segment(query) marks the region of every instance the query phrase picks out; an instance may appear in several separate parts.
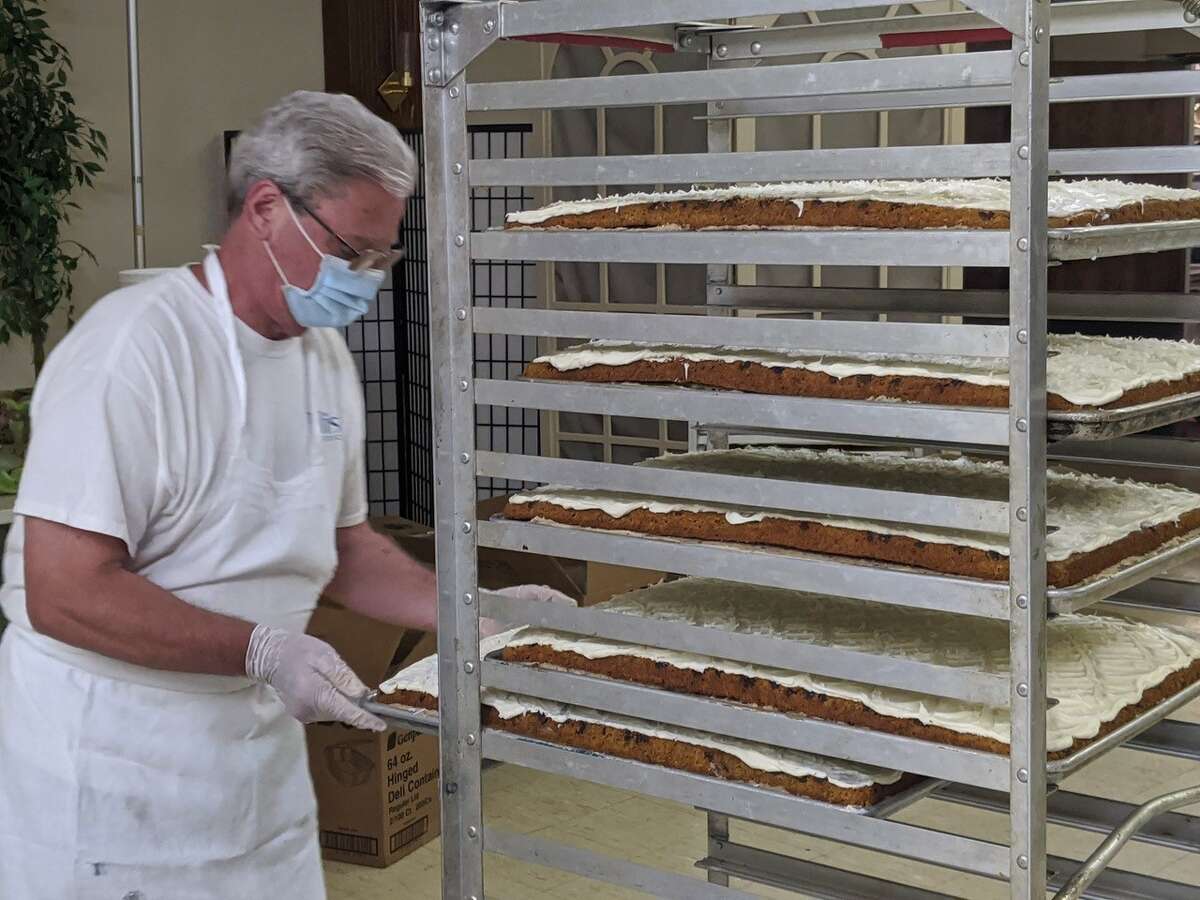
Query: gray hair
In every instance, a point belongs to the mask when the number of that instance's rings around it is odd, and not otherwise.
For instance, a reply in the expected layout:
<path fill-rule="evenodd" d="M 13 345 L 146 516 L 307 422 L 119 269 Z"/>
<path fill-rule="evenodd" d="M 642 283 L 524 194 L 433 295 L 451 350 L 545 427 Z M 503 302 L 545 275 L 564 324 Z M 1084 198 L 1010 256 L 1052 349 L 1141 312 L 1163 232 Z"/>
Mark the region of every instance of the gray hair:
<path fill-rule="evenodd" d="M 253 127 L 239 135 L 233 147 L 228 174 L 228 205 L 232 216 L 239 212 L 252 185 L 263 178 L 275 182 L 285 194 L 311 206 L 320 198 L 336 194 L 341 183 L 354 178 L 372 181 L 399 198 L 412 195 L 419 168 L 414 154 L 394 126 L 369 111 L 359 100 L 347 95 L 296 90 L 268 109 Z"/>

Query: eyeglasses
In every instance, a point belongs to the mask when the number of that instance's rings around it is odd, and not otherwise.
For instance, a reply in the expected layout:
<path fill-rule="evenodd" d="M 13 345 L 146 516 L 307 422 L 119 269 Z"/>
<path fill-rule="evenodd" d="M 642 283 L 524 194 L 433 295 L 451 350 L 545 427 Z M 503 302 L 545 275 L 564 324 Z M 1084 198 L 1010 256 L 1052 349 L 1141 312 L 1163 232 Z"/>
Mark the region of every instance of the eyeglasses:
<path fill-rule="evenodd" d="M 388 270 L 405 257 L 405 248 L 398 243 L 386 250 L 365 249 L 360 251 L 352 245 L 326 223 L 303 201 L 296 198 L 290 201 L 315 222 L 351 254 L 349 261 L 350 270 L 355 272 L 369 269 Z"/>

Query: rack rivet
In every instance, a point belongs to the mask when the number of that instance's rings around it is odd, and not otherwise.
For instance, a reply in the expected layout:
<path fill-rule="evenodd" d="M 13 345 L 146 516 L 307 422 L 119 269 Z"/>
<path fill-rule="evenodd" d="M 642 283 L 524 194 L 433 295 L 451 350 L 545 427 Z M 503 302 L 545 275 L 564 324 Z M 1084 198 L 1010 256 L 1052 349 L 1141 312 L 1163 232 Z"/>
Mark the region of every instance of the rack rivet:
<path fill-rule="evenodd" d="M 1029 865 L 1028 857 L 1024 855 L 1020 855 L 1017 859 L 1017 864 L 1019 868 L 1023 870 L 1027 870 Z"/>
<path fill-rule="evenodd" d="M 1019 782 L 1024 783 L 1028 783 L 1029 778 L 1029 774 L 1028 770 L 1024 769 L 1019 769 L 1017 773 L 1017 778 Z"/>
<path fill-rule="evenodd" d="M 470 534 L 473 529 L 472 522 L 462 522 L 462 532 L 465 534 Z"/>
<path fill-rule="evenodd" d="M 427 48 L 430 50 L 435 50 L 439 47 L 440 41 L 436 34 L 431 34 L 427 39 Z"/>
<path fill-rule="evenodd" d="M 456 35 L 460 32 L 460 27 L 459 23 L 455 22 L 450 25 L 450 29 L 451 33 Z"/>
<path fill-rule="evenodd" d="M 477 739 L 475 733 L 468 733 L 465 738 L 466 745 L 472 746 L 475 744 Z"/>
<path fill-rule="evenodd" d="M 1017 248 L 1021 251 L 1027 251 L 1029 246 L 1029 242 L 1027 238 L 1023 237 L 1018 239 L 1017 244 Z"/>
<path fill-rule="evenodd" d="M 1020 329 L 1017 334 L 1017 339 L 1019 343 L 1024 344 L 1028 343 L 1029 336 L 1028 331 L 1024 329 Z"/>
<path fill-rule="evenodd" d="M 1023 50 L 1019 55 L 1018 59 L 1020 64 L 1023 66 L 1028 66 L 1030 62 L 1030 54 L 1028 50 Z"/>
<path fill-rule="evenodd" d="M 495 27 L 495 21 L 492 19 L 486 19 L 483 25 L 484 32 L 489 34 L 492 33 Z"/>
<path fill-rule="evenodd" d="M 456 311 L 456 318 L 460 321 L 465 321 L 467 317 L 467 312 L 465 308 L 461 308 Z"/>
<path fill-rule="evenodd" d="M 1017 596 L 1016 601 L 1018 608 L 1022 609 L 1026 609 L 1028 606 L 1028 599 L 1027 595 L 1022 594 Z"/>
<path fill-rule="evenodd" d="M 465 245 L 465 236 L 461 234 L 457 234 L 454 239 L 455 246 L 461 247 Z"/>
<path fill-rule="evenodd" d="M 462 173 L 463 167 L 461 163 L 455 163 L 452 167 L 453 173 L 457 175 Z"/>
<path fill-rule="evenodd" d="M 1016 428 L 1018 431 L 1023 433 L 1027 431 L 1028 427 L 1028 423 L 1026 419 L 1022 418 L 1018 418 L 1016 421 Z"/>
<path fill-rule="evenodd" d="M 431 68 L 427 74 L 429 80 L 435 82 L 440 80 L 441 73 L 440 69 L 436 68 Z"/>
<path fill-rule="evenodd" d="M 761 54 L 763 48 L 761 42 L 756 41 L 751 44 L 749 49 L 751 54 L 756 56 Z"/>
<path fill-rule="evenodd" d="M 1200 16 L 1193 12 L 1189 11 L 1185 11 L 1183 15 L 1184 21 L 1189 24 L 1193 24 L 1200 20 Z"/>
<path fill-rule="evenodd" d="M 476 826 L 469 826 L 467 830 L 468 836 L 473 839 L 478 836 L 478 830 Z"/>
<path fill-rule="evenodd" d="M 728 46 L 724 44 L 719 44 L 716 49 L 716 55 L 720 58 L 725 58 L 728 54 Z"/>
<path fill-rule="evenodd" d="M 473 602 L 473 595 L 470 593 L 465 593 L 463 596 L 464 605 L 471 606 Z"/>
<path fill-rule="evenodd" d="M 719 296 L 723 295 L 723 289 L 724 288 L 718 287 L 714 290 L 715 295 Z"/>
<path fill-rule="evenodd" d="M 1041 42 L 1045 36 L 1046 30 L 1044 26 L 1039 26 L 1035 29 L 1034 36 L 1036 42 Z"/>
<path fill-rule="evenodd" d="M 472 661 L 468 661 L 464 663 L 464 671 L 468 674 L 472 674 L 475 670 L 475 665 Z"/>
<path fill-rule="evenodd" d="M 1029 147 L 1026 145 L 1021 145 L 1018 149 L 1017 153 L 1019 158 L 1024 159 L 1028 159 L 1030 154 Z"/>
<path fill-rule="evenodd" d="M 460 391 L 467 391 L 469 386 L 468 382 L 465 379 L 460 381 L 458 386 Z"/>
<path fill-rule="evenodd" d="M 448 782 L 445 786 L 445 791 L 447 795 L 453 795 L 457 793 L 458 787 L 456 783 L 452 782 Z"/>
<path fill-rule="evenodd" d="M 449 95 L 451 99 L 456 99 L 459 95 L 460 91 L 458 87 L 451 87 L 449 91 Z"/>
<path fill-rule="evenodd" d="M 685 34 L 681 39 L 681 46 L 685 47 L 689 47 L 693 46 L 694 42 L 694 36 L 691 34 Z"/>
<path fill-rule="evenodd" d="M 461 463 L 465 464 L 469 463 L 471 458 L 470 453 L 466 452 L 461 453 L 459 458 Z"/>
<path fill-rule="evenodd" d="M 1027 697 L 1029 693 L 1029 689 L 1027 683 L 1019 683 L 1017 686 L 1017 694 L 1021 697 Z"/>
<path fill-rule="evenodd" d="M 439 12 L 434 14 L 433 20 L 435 25 L 440 26 L 444 23 L 444 14 Z"/>
<path fill-rule="evenodd" d="M 1019 507 L 1016 511 L 1016 517 L 1018 520 L 1023 522 L 1027 520 L 1028 514 L 1026 507 Z"/>

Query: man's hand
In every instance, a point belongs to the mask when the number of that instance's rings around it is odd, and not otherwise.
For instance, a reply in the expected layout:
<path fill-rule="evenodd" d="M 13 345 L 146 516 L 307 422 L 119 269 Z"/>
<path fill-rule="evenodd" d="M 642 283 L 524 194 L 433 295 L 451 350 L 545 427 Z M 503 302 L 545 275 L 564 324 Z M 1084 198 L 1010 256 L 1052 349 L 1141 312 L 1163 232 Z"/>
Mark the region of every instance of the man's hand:
<path fill-rule="evenodd" d="M 330 645 L 312 636 L 287 632 L 260 624 L 253 629 L 246 653 L 246 673 L 250 678 L 270 685 L 277 691 L 288 713 L 303 723 L 334 720 L 356 727 L 374 731 L 387 730 L 384 721 L 356 705 L 369 691 Z"/>
<path fill-rule="evenodd" d="M 515 599 L 552 603 L 573 606 L 577 605 L 575 600 L 563 593 L 547 586 L 527 584 L 498 589 L 494 593 Z M 480 618 L 480 637 L 488 637 L 502 632 L 514 626 L 504 624 L 488 618 Z"/>

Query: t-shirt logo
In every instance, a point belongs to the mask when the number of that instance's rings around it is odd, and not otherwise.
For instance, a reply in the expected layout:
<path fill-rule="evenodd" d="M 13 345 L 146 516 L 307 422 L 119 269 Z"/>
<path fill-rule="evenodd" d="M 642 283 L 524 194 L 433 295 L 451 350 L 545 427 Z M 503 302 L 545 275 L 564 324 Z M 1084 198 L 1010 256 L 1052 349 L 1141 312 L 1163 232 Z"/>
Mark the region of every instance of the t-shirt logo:
<path fill-rule="evenodd" d="M 335 415 L 318 410 L 318 420 L 319 432 L 323 440 L 342 440 L 343 432 L 341 418 Z"/>

